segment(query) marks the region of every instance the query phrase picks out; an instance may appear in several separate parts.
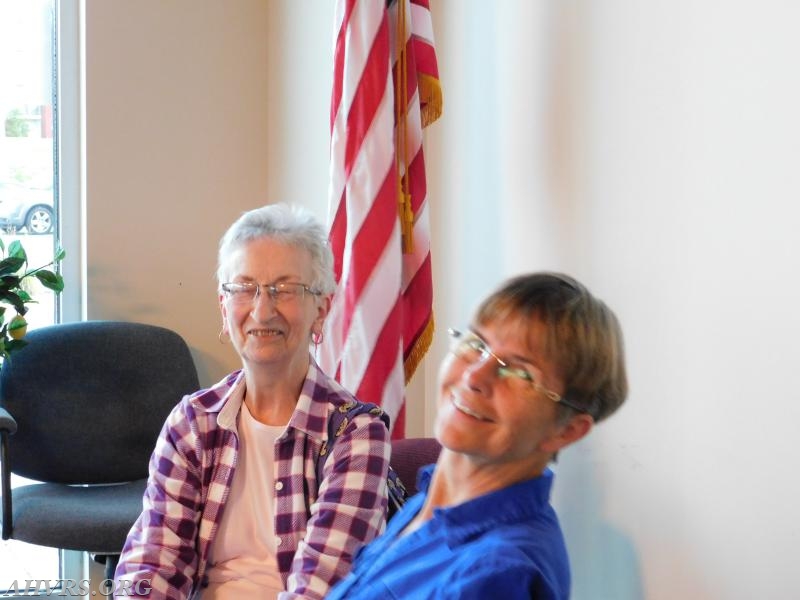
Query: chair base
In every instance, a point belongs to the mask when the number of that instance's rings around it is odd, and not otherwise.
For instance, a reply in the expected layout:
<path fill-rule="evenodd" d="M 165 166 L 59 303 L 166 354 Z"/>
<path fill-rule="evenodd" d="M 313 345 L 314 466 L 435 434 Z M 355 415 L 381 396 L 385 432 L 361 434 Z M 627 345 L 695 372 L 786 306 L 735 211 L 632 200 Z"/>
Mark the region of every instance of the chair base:
<path fill-rule="evenodd" d="M 100 564 L 104 565 L 104 578 L 106 581 L 114 579 L 114 574 L 120 558 L 120 554 L 91 554 L 91 559 Z"/>

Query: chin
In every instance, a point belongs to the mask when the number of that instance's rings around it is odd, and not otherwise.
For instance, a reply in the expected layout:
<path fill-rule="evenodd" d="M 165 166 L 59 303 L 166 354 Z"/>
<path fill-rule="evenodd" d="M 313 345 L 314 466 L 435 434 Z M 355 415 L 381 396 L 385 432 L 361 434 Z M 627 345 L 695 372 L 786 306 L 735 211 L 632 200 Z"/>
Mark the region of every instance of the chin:
<path fill-rule="evenodd" d="M 434 428 L 434 436 L 441 445 L 452 451 L 461 452 L 465 445 L 465 437 L 470 433 L 464 431 L 450 423 L 446 419 L 442 419 L 440 411 L 440 415 L 437 419 Z"/>

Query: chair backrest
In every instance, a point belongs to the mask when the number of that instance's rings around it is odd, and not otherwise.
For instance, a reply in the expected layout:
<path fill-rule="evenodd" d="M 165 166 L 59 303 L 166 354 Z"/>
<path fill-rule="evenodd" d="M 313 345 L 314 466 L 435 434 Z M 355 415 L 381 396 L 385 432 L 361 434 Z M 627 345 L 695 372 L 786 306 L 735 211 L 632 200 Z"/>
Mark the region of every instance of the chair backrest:
<path fill-rule="evenodd" d="M 393 468 L 408 491 L 409 496 L 417 492 L 417 473 L 422 466 L 436 462 L 441 448 L 439 442 L 434 438 L 409 438 L 391 441 L 392 449 L 390 463 Z"/>
<path fill-rule="evenodd" d="M 117 483 L 146 477 L 149 458 L 166 417 L 173 406 L 185 395 L 199 389 L 198 376 L 189 348 L 178 334 L 164 327 L 120 321 L 86 321 L 39 328 L 26 335 L 29 345 L 5 361 L 0 372 L 0 402 L 17 421 L 18 429 L 10 444 L 10 464 L 14 473 L 34 480 L 73 484 Z"/>

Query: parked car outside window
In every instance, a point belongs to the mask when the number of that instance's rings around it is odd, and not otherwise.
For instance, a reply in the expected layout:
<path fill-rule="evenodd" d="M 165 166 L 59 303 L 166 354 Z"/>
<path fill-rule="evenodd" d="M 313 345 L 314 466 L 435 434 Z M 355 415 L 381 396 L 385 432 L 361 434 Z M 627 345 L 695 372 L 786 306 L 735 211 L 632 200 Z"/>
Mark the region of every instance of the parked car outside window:
<path fill-rule="evenodd" d="M 0 228 L 7 233 L 20 232 L 23 228 L 27 233 L 37 235 L 52 233 L 54 226 L 53 195 L 53 189 L 31 188 L 16 183 L 0 181 Z"/>

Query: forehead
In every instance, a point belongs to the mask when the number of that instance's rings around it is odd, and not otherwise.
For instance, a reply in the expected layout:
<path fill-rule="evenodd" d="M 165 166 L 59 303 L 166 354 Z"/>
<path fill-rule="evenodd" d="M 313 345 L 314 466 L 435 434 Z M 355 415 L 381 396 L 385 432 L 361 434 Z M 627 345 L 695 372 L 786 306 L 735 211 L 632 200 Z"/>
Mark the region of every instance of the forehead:
<path fill-rule="evenodd" d="M 258 238 L 243 242 L 232 249 L 225 262 L 227 272 L 230 276 L 245 275 L 243 276 L 263 277 L 267 274 L 274 279 L 293 275 L 304 276 L 311 273 L 312 268 L 310 252 L 303 247 L 283 242 L 270 238 Z"/>
<path fill-rule="evenodd" d="M 528 360 L 538 367 L 555 366 L 553 347 L 553 332 L 537 315 L 523 316 L 511 314 L 507 314 L 503 316 L 496 316 L 477 321 L 474 328 L 496 352 Z"/>

